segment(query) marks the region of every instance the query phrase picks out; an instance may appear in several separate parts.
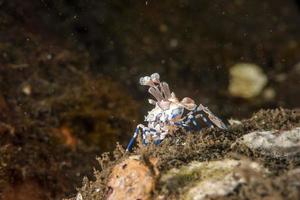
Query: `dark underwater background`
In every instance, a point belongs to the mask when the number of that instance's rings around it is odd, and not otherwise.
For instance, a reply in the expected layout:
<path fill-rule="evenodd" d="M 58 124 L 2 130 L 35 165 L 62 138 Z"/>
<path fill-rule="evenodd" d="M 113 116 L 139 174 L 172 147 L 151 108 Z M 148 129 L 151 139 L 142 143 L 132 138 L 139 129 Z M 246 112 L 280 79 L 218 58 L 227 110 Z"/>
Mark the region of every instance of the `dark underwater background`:
<path fill-rule="evenodd" d="M 80 186 L 83 175 L 92 177 L 93 169 L 99 167 L 95 157 L 106 151 L 113 151 L 117 142 L 126 146 L 137 124 L 143 122 L 143 117 L 151 107 L 146 101 L 150 96 L 145 88 L 138 84 L 139 77 L 158 72 L 180 99 L 187 96 L 207 106 L 218 116 L 225 120 L 246 118 L 259 109 L 275 108 L 279 107 L 297 109 L 300 105 L 300 2 L 295 0 L 279 0 L 253 1 L 239 0 L 228 1 L 222 0 L 167 0 L 163 1 L 111 0 L 27 0 L 0 0 L 0 195 L 5 199 L 45 199 L 59 199 L 74 192 Z M 232 72 L 233 68 L 242 65 L 255 66 L 254 81 L 265 80 L 257 93 L 246 96 L 243 92 L 229 89 L 241 83 L 233 81 L 235 76 L 243 77 L 251 74 L 244 71 L 237 75 Z"/>

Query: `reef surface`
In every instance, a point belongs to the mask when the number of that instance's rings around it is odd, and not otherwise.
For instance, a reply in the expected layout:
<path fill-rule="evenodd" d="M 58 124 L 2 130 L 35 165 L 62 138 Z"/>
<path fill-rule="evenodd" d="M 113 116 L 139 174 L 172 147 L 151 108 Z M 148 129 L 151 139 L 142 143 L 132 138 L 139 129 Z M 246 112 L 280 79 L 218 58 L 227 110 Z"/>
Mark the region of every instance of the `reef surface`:
<path fill-rule="evenodd" d="M 300 110 L 274 109 L 275 110 L 262 110 L 252 115 L 252 117 L 230 125 L 228 130 L 210 129 L 205 129 L 199 132 L 189 133 L 181 132 L 163 141 L 162 145 L 138 146 L 132 153 L 125 153 L 122 147 L 118 146 L 112 155 L 104 154 L 98 159 L 102 169 L 94 173 L 96 181 L 90 181 L 85 177 L 82 187 L 78 189 L 77 198 L 90 200 L 95 199 L 223 199 L 298 199 L 300 194 L 299 182 L 300 172 Z M 263 140 L 267 140 L 260 143 L 256 140 Z M 254 134 L 261 134 L 259 138 Z"/>

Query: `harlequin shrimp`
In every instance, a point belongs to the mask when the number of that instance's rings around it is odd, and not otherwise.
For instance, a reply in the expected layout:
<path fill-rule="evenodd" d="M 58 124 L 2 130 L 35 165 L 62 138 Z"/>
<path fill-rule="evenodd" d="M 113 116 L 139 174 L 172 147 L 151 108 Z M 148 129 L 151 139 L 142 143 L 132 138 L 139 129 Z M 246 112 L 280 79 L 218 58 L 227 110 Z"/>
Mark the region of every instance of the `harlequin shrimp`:
<path fill-rule="evenodd" d="M 148 92 L 156 99 L 148 99 L 148 102 L 155 106 L 145 117 L 146 126 L 142 124 L 137 125 L 134 133 L 127 147 L 126 151 L 130 151 L 139 133 L 141 133 L 142 144 L 147 145 L 151 141 L 159 145 L 165 137 L 173 133 L 179 129 L 183 129 L 187 131 L 194 131 L 201 130 L 202 127 L 216 127 L 222 129 L 227 129 L 226 125 L 207 108 L 201 104 L 197 106 L 192 98 L 186 97 L 179 101 L 174 92 L 171 92 L 167 83 L 160 81 L 160 75 L 157 73 L 140 78 L 140 85 L 149 86 Z"/>

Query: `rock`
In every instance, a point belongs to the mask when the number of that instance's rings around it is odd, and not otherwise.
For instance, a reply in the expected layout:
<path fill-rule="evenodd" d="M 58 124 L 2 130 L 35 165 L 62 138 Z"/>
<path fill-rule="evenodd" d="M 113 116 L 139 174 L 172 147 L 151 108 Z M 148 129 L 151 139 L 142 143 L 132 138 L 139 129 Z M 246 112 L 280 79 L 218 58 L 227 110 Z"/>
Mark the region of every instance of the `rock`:
<path fill-rule="evenodd" d="M 232 96 L 234 96 L 249 99 L 247 98 L 252 98 L 260 94 L 267 82 L 267 77 L 263 72 L 260 67 L 254 64 L 248 63 L 240 63 L 235 65 L 230 68 L 230 76 L 229 91 Z"/>
<path fill-rule="evenodd" d="M 259 151 L 261 154 L 268 155 L 276 157 L 282 157 L 299 155 L 300 151 L 300 127 L 298 127 L 291 130 L 285 131 L 275 131 L 277 130 L 269 131 L 257 131 L 247 134 L 242 137 L 241 143 L 245 145 L 250 149 Z"/>
<path fill-rule="evenodd" d="M 263 168 L 255 162 L 226 159 L 226 160 L 206 162 L 193 162 L 186 166 L 182 167 L 179 169 L 173 169 L 171 170 L 161 177 L 161 183 L 166 186 L 165 190 L 166 189 L 176 186 L 184 191 L 181 199 L 190 200 L 200 200 L 214 197 L 218 197 L 225 196 L 231 193 L 236 188 L 241 184 L 246 182 L 245 178 L 240 173 L 236 172 L 236 168 L 248 168 L 257 172 L 263 171 Z"/>
<path fill-rule="evenodd" d="M 201 182 L 194 187 L 190 189 L 185 199 L 188 200 L 199 200 L 206 199 L 212 197 L 216 197 L 225 196 L 229 194 L 236 188 L 241 184 L 245 182 L 242 178 L 238 176 L 234 176 L 234 174 L 228 174 L 221 180 L 210 180 L 202 182 Z"/>
<path fill-rule="evenodd" d="M 156 159 L 150 159 L 150 163 L 154 166 L 152 168 L 143 163 L 140 156 L 132 156 L 117 165 L 113 168 L 107 184 L 108 188 L 107 200 L 124 200 L 128 199 L 129 200 L 136 199 L 145 200 L 150 199 L 151 195 L 155 185 L 155 177 L 158 173 L 157 169 L 155 169 L 155 165 L 157 161 Z"/>

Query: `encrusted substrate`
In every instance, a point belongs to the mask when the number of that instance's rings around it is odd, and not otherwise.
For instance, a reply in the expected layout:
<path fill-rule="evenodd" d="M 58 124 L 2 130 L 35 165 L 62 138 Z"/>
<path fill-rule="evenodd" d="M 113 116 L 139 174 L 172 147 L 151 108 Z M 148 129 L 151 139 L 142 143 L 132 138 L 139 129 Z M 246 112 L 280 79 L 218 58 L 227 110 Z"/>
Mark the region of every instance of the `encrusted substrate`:
<path fill-rule="evenodd" d="M 112 189 L 106 185 L 112 175 L 112 170 L 117 164 L 128 160 L 128 156 L 137 155 L 141 156 L 144 165 L 153 170 L 154 168 L 159 171 L 159 175 L 153 173 L 153 176 L 156 180 L 154 189 L 149 194 L 149 199 L 204 199 L 208 196 L 199 196 L 202 198 L 190 197 L 193 193 L 193 188 L 200 184 L 208 185 L 213 182 L 224 187 L 217 196 L 213 196 L 208 198 L 235 199 L 259 199 L 266 195 L 271 198 L 286 199 L 296 199 L 299 194 L 298 182 L 295 177 L 299 176 L 300 157 L 274 157 L 252 149 L 241 143 L 237 142 L 243 136 L 254 131 L 277 130 L 290 130 L 299 126 L 300 118 L 299 111 L 282 109 L 277 109 L 273 110 L 262 110 L 256 113 L 249 119 L 241 121 L 241 124 L 229 126 L 229 130 L 207 129 L 189 134 L 182 132 L 172 137 L 168 138 L 159 146 L 138 147 L 130 154 L 123 154 L 124 150 L 120 147 L 115 150 L 116 159 L 110 160 L 107 155 L 103 156 L 99 160 L 104 170 L 95 172 L 96 181 L 91 181 L 85 180 L 82 187 L 79 192 L 85 200 L 94 199 L 104 199 L 108 197 Z M 158 162 L 154 164 L 149 161 L 154 158 L 158 158 Z M 221 166 L 215 163 L 224 163 L 223 170 Z M 229 161 L 229 168 L 224 167 Z M 230 180 L 240 180 L 235 183 Z M 246 165 L 243 163 L 255 163 Z"/>

